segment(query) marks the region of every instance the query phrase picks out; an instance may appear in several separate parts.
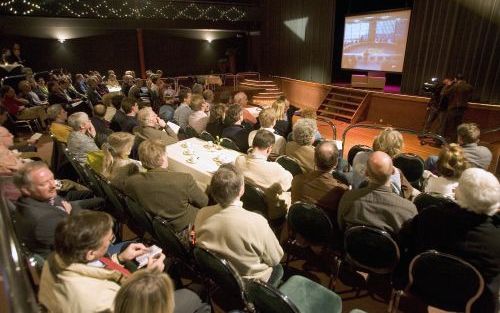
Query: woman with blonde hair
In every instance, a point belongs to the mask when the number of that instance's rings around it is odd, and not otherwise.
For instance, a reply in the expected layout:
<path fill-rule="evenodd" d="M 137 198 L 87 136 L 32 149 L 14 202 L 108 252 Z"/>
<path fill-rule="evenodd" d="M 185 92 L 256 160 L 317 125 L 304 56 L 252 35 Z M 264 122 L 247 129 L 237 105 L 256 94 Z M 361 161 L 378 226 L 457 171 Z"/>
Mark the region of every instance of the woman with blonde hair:
<path fill-rule="evenodd" d="M 129 176 L 138 172 L 140 167 L 139 162 L 129 158 L 134 142 L 135 136 L 129 133 L 123 132 L 116 132 L 107 137 L 107 142 L 102 145 L 103 158 L 101 174 L 112 182 L 111 184 L 121 190 L 123 190 L 125 183 L 125 179 Z"/>
<path fill-rule="evenodd" d="M 274 128 L 277 133 L 287 139 L 289 133 L 291 133 L 292 129 L 292 120 L 290 115 L 289 117 L 289 112 L 290 104 L 288 100 L 284 97 L 280 97 L 270 106 L 274 111 L 276 118 L 276 123 Z"/>
<path fill-rule="evenodd" d="M 440 152 L 437 163 L 437 169 L 440 176 L 437 176 L 426 170 L 423 175 L 425 180 L 424 184 L 425 188 L 424 187 L 425 192 L 430 192 L 442 194 L 446 197 L 453 199 L 455 198 L 454 190 L 458 185 L 458 180 L 463 172 L 469 167 L 469 165 L 464 155 L 463 149 L 457 144 L 453 143 L 443 147 Z"/>
<path fill-rule="evenodd" d="M 120 86 L 120 84 L 117 79 L 115 74 L 114 73 L 110 73 L 106 81 L 106 87 L 111 88 L 121 87 Z"/>

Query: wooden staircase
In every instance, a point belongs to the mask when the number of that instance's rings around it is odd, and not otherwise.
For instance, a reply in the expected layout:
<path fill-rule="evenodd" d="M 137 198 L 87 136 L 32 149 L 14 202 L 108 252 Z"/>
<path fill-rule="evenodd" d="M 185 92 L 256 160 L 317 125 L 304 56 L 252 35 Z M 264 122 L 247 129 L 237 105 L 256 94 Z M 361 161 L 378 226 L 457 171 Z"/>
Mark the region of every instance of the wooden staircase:
<path fill-rule="evenodd" d="M 317 110 L 317 115 L 325 117 L 325 118 L 337 120 L 349 123 L 355 123 L 357 118 L 360 114 L 359 110 L 362 105 L 368 96 L 369 92 L 362 90 L 333 86 Z"/>
<path fill-rule="evenodd" d="M 251 98 L 254 105 L 265 106 L 269 106 L 284 93 L 280 91 L 280 90 L 275 82 L 271 80 L 261 80 L 245 79 L 239 83 L 240 90 L 244 90 L 248 93 Z"/>

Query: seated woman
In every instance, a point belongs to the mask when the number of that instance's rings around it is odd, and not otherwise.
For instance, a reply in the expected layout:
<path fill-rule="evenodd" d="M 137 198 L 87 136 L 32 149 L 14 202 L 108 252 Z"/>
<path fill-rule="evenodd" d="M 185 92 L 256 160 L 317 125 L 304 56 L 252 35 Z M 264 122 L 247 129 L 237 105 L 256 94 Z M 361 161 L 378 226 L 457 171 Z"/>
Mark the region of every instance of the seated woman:
<path fill-rule="evenodd" d="M 123 132 L 116 132 L 107 137 L 107 142 L 102 147 L 103 155 L 102 168 L 101 172 L 104 177 L 111 181 L 111 184 L 120 190 L 123 190 L 125 184 L 126 178 L 138 172 L 142 167 L 139 161 L 128 159 L 134 143 L 135 136 L 129 133 Z"/>
<path fill-rule="evenodd" d="M 208 123 L 206 127 L 206 131 L 210 133 L 213 137 L 221 136 L 222 131 L 225 127 L 224 123 L 226 110 L 227 110 L 227 106 L 223 103 L 213 104 L 210 110 L 209 119 Z"/>
<path fill-rule="evenodd" d="M 112 73 L 110 73 L 105 83 L 107 88 L 110 89 L 120 88 L 121 87 L 120 84 L 116 78 L 116 75 Z"/>
<path fill-rule="evenodd" d="M 294 125 L 293 130 L 293 136 L 294 140 L 287 143 L 285 149 L 285 154 L 297 160 L 303 172 L 312 172 L 314 169 L 314 153 L 315 149 L 313 145 L 315 140 L 316 124 L 314 120 L 310 119 L 302 118 Z"/>
<path fill-rule="evenodd" d="M 457 144 L 453 144 L 443 147 L 439 155 L 437 163 L 437 170 L 441 176 L 437 176 L 426 170 L 423 175 L 425 180 L 424 185 L 425 186 L 424 191 L 427 192 L 439 193 L 449 198 L 454 199 L 454 190 L 458 184 L 458 180 L 464 170 L 468 168 L 468 164 L 464 156 L 462 148 Z"/>
<path fill-rule="evenodd" d="M 192 111 L 188 119 L 188 125 L 192 127 L 200 135 L 206 128 L 208 122 L 209 116 L 205 112 L 207 104 L 205 102 L 203 97 L 199 95 L 193 95 L 192 98 L 190 108 L 191 106 Z"/>
<path fill-rule="evenodd" d="M 27 107 L 29 104 L 29 100 L 22 99 L 17 97 L 14 89 L 8 85 L 4 85 L 0 90 L 0 99 L 3 105 L 11 116 L 19 120 L 25 120 L 38 119 L 42 127 L 45 128 L 46 126 L 45 121 L 47 117 L 45 109 L 43 106 Z"/>
<path fill-rule="evenodd" d="M 73 313 L 84 312 L 105 312 L 113 309 L 113 302 L 122 282 L 132 274 L 120 264 L 134 260 L 137 256 L 144 255 L 148 250 L 142 243 L 130 243 L 122 252 L 107 256 L 107 252 L 115 237 L 112 231 L 113 219 L 109 214 L 103 212 L 83 211 L 76 214 L 71 215 L 57 226 L 55 232 L 55 252 L 50 255 L 44 265 L 41 277 L 39 293 L 39 301 L 50 312 L 69 312 Z M 163 272 L 165 255 L 161 253 L 158 258 L 149 258 L 146 269 Z"/>
<path fill-rule="evenodd" d="M 292 120 L 293 112 L 297 109 L 291 106 L 289 102 L 285 97 L 281 97 L 270 106 L 274 110 L 277 118 L 276 124 L 274 128 L 277 133 L 285 138 L 288 138 L 288 136 L 292 131 Z"/>

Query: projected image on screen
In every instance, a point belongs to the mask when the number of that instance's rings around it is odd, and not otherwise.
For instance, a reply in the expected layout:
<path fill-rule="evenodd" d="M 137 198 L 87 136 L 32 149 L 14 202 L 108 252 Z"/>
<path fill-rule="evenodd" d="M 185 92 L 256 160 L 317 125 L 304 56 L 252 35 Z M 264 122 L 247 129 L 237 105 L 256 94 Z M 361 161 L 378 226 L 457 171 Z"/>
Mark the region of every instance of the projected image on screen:
<path fill-rule="evenodd" d="M 352 69 L 393 72 L 401 72 L 403 66 L 407 37 L 411 10 L 405 10 L 365 15 L 352 16 L 346 17 L 345 25 L 342 60 L 342 68 L 347 69 Z"/>

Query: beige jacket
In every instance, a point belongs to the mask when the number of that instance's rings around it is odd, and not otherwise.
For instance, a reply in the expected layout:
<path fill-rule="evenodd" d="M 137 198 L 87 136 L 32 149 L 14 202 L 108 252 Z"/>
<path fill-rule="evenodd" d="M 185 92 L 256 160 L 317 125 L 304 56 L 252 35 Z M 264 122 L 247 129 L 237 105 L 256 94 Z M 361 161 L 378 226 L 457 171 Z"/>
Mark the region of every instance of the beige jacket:
<path fill-rule="evenodd" d="M 121 273 L 80 263 L 75 263 L 68 266 L 64 265 L 62 260 L 55 254 L 53 261 L 64 269 L 55 276 L 53 274 L 49 266 L 49 262 L 45 262 L 42 272 L 38 297 L 41 304 L 45 306 L 50 313 L 86 313 L 109 312 L 113 312 L 113 304 L 116 294 L 120 288 L 120 282 L 125 279 Z"/>
<path fill-rule="evenodd" d="M 286 144 L 285 153 L 288 156 L 295 158 L 298 162 L 301 168 L 304 173 L 313 171 L 315 163 L 314 162 L 314 155 L 315 147 L 311 145 L 301 146 L 293 141 L 291 141 Z"/>

